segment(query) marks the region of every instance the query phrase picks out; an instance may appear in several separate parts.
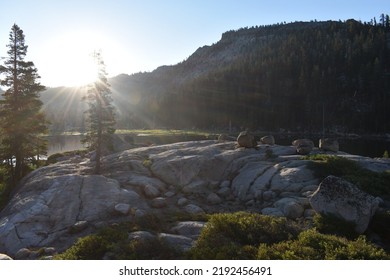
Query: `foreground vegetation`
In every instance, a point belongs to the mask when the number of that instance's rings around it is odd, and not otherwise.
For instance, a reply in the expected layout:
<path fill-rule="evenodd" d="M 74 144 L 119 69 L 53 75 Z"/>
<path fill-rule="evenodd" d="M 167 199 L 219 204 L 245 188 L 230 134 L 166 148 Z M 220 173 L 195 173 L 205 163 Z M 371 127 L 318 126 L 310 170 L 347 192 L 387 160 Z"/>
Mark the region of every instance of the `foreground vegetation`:
<path fill-rule="evenodd" d="M 332 235 L 322 234 L 313 229 L 299 233 L 298 239 L 286 241 L 271 245 L 263 244 L 259 246 L 257 258 L 262 259 L 295 260 L 370 260 L 389 259 L 389 255 L 384 251 L 369 243 L 363 235 L 354 240 L 350 240 Z"/>
<path fill-rule="evenodd" d="M 317 177 L 321 180 L 330 175 L 338 176 L 353 183 L 362 190 L 374 196 L 384 197 L 387 201 L 390 197 L 390 172 L 374 172 L 364 168 L 355 161 L 342 157 L 331 155 L 318 154 L 304 157 L 304 159 L 310 160 L 308 167 L 312 169 Z M 380 208 L 374 215 L 367 232 L 375 233 L 382 241 L 382 245 L 388 250 L 390 250 L 390 209 L 384 209 Z M 353 230 L 353 226 L 347 224 L 343 221 L 338 220 L 334 217 L 326 217 L 320 216 L 315 218 L 318 227 L 325 233 L 329 233 L 336 234 L 350 238 L 356 237 L 356 234 Z"/>
<path fill-rule="evenodd" d="M 255 213 L 238 212 L 226 214 L 215 214 L 210 216 L 207 223 L 194 247 L 188 252 L 178 252 L 167 244 L 158 239 L 149 240 L 128 240 L 128 233 L 140 229 L 158 232 L 154 222 L 151 223 L 152 230 L 145 223 L 142 227 L 133 223 L 126 223 L 105 228 L 95 234 L 81 238 L 71 247 L 61 254 L 56 255 L 54 259 L 100 259 L 104 258 L 115 259 L 327 259 L 390 259 L 390 255 L 382 249 L 368 242 L 365 236 L 358 236 L 350 239 L 332 234 L 321 233 L 316 224 L 311 225 L 278 217 L 267 216 Z"/>
<path fill-rule="evenodd" d="M 338 156 L 318 154 L 304 157 L 304 159 L 312 160 L 310 161 L 309 166 L 314 172 L 317 177 L 321 180 L 330 175 L 341 177 L 355 184 L 364 191 L 375 196 L 390 195 L 390 172 L 382 172 L 380 173 L 371 171 L 362 167 L 356 162 L 352 160 Z"/>

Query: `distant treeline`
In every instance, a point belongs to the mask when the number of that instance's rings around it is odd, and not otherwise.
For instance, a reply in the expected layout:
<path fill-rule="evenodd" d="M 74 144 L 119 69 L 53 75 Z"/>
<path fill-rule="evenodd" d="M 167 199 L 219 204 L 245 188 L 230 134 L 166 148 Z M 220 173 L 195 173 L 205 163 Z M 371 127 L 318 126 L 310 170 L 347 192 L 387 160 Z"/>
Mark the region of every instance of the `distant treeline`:
<path fill-rule="evenodd" d="M 375 133 L 389 132 L 390 126 L 390 30 L 388 16 L 384 16 L 380 23 L 363 23 L 353 20 L 342 22 L 301 22 L 249 28 L 226 32 L 219 42 L 210 47 L 200 49 L 202 61 L 206 59 L 215 60 L 219 52 L 230 53 L 236 57 L 227 64 L 221 56 L 221 62 L 210 66 L 208 71 L 195 75 L 193 79 L 188 79 L 189 74 L 194 68 L 200 56 L 195 53 L 187 60 L 178 65 L 157 70 L 146 78 L 142 95 L 146 96 L 143 111 L 161 125 L 179 127 L 220 128 L 227 127 L 230 121 L 235 126 L 272 130 L 284 129 L 315 132 L 322 130 L 323 121 L 327 130 L 335 130 L 344 132 Z M 153 94 L 150 85 L 154 83 L 159 85 L 158 94 Z M 180 75 L 188 78 L 180 80 Z"/>

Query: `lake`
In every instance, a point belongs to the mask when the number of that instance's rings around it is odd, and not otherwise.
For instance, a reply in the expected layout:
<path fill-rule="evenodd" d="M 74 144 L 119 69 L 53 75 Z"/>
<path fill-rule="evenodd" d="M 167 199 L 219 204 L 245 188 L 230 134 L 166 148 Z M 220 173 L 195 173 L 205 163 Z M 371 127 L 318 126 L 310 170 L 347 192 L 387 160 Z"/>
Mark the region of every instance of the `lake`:
<path fill-rule="evenodd" d="M 185 134 L 179 135 L 167 135 L 159 136 L 143 134 L 135 135 L 122 135 L 118 136 L 123 140 L 121 141 L 126 141 L 126 138 L 130 140 L 131 143 L 136 144 L 158 144 L 156 145 L 168 144 L 178 142 L 191 141 L 200 140 L 204 140 L 207 138 L 203 135 L 195 135 L 191 134 L 189 135 Z M 61 135 L 49 136 L 47 137 L 48 143 L 48 156 L 57 153 L 61 153 L 69 151 L 84 149 L 85 147 L 81 142 L 83 136 L 79 134 L 73 135 Z"/>
<path fill-rule="evenodd" d="M 69 151 L 76 150 L 84 149 L 85 147 L 81 143 L 82 135 L 77 134 L 79 135 L 61 135 L 49 136 L 47 137 L 48 143 L 48 156 L 49 156 L 56 153 L 61 153 Z"/>
<path fill-rule="evenodd" d="M 387 150 L 390 154 L 390 140 L 384 139 L 375 139 L 361 138 L 353 139 L 339 138 L 340 150 L 348 153 L 353 154 L 371 157 L 382 157 L 385 150 Z M 48 155 L 51 155 L 55 153 L 60 153 L 73 150 L 83 149 L 84 147 L 81 143 L 82 135 L 58 135 L 56 136 L 48 136 Z M 131 135 L 134 144 L 141 144 L 145 143 L 150 144 L 168 144 L 178 142 L 198 140 L 204 140 L 207 138 L 203 135 L 186 135 L 166 135 L 162 136 L 144 135 Z M 293 136 L 276 136 L 275 138 L 276 144 L 283 145 L 291 145 L 292 141 L 299 137 Z M 312 139 L 317 147 L 319 138 L 318 138 L 313 137 Z"/>
<path fill-rule="evenodd" d="M 373 158 L 378 157 L 382 157 L 386 149 L 390 154 L 390 140 L 382 139 L 357 138 L 356 139 L 342 138 L 336 138 L 338 139 L 340 151 L 346 152 L 346 153 L 358 155 L 365 156 Z M 282 145 L 291 145 L 292 141 L 299 138 L 297 137 L 275 137 L 275 143 Z M 318 148 L 319 137 L 313 137 L 308 139 L 312 139 L 314 143 Z"/>

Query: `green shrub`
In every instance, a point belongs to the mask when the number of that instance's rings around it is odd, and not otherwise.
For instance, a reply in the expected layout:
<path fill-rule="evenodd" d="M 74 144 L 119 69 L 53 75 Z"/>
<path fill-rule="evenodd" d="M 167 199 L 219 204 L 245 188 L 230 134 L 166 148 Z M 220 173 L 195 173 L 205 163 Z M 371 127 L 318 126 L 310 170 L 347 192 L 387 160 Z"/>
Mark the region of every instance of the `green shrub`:
<path fill-rule="evenodd" d="M 315 174 L 318 178 L 323 179 L 330 175 L 341 177 L 347 174 L 354 174 L 354 173 L 362 170 L 362 169 L 357 162 L 345 158 L 332 155 L 326 155 L 319 154 L 315 155 L 305 156 L 304 159 L 313 160 L 308 164 L 309 168 L 313 169 Z"/>
<path fill-rule="evenodd" d="M 143 166 L 147 168 L 151 168 L 151 167 L 153 163 L 153 161 L 151 159 L 147 158 L 148 159 L 144 159 L 142 165 L 143 163 Z"/>
<path fill-rule="evenodd" d="M 133 225 L 129 223 L 121 223 L 123 224 L 110 226 L 101 229 L 98 233 L 83 237 L 78 239 L 76 243 L 63 253 L 54 257 L 57 259 L 62 259 L 85 260 L 98 260 L 103 258 L 103 256 L 113 248 L 126 241 L 128 236 L 128 232 L 132 227 Z"/>
<path fill-rule="evenodd" d="M 389 158 L 389 154 L 387 150 L 385 150 L 383 156 L 383 158 Z"/>
<path fill-rule="evenodd" d="M 322 180 L 326 177 L 330 175 L 338 176 L 355 184 L 364 191 L 375 196 L 386 195 L 390 195 L 390 173 L 386 172 L 379 173 L 368 170 L 362 167 L 356 162 L 342 157 L 318 154 L 320 155 L 315 155 L 303 157 L 305 159 L 312 160 L 307 166 L 313 170 L 316 177 Z"/>
<path fill-rule="evenodd" d="M 390 173 L 386 172 L 379 173 L 371 171 L 364 169 L 362 171 L 353 173 L 354 174 L 348 174 L 342 177 L 350 182 L 354 183 L 364 191 L 375 196 L 390 195 Z"/>
<path fill-rule="evenodd" d="M 88 152 L 89 151 L 84 149 L 82 150 L 77 150 L 69 151 L 61 153 L 56 153 L 49 156 L 46 161 L 46 165 L 53 164 L 57 162 L 59 158 L 70 156 L 70 157 L 75 156 L 85 156 Z"/>
<path fill-rule="evenodd" d="M 148 213 L 139 218 L 137 218 L 135 228 L 137 230 L 149 230 L 157 232 L 161 232 L 164 229 L 165 225 L 165 221 L 156 215 L 152 213 Z"/>
<path fill-rule="evenodd" d="M 111 248 L 110 253 L 112 259 L 121 260 L 129 259 L 134 260 L 140 260 L 163 259 L 179 259 L 182 257 L 182 253 L 179 252 L 157 238 L 152 240 L 134 240 L 123 243 L 118 246 Z"/>
<path fill-rule="evenodd" d="M 388 253 L 390 253 L 390 210 L 379 209 L 374 215 L 370 224 L 370 230 L 371 230 L 381 238 L 381 242 L 383 243 L 383 247 L 387 250 Z"/>
<path fill-rule="evenodd" d="M 191 249 L 189 253 L 190 258 L 199 259 L 254 259 L 256 256 L 256 249 L 260 243 L 273 243 L 294 238 L 299 234 L 299 227 L 294 223 L 284 218 L 268 216 L 252 213 L 238 212 L 236 213 L 216 214 L 212 215 L 202 232 L 194 248 Z"/>
<path fill-rule="evenodd" d="M 55 256 L 54 259 L 69 260 L 98 260 L 102 259 L 105 254 L 108 250 L 109 243 L 101 236 L 97 235 L 91 235 L 81 238 L 71 247 L 63 253 Z"/>
<path fill-rule="evenodd" d="M 361 259 L 370 260 L 390 259 L 390 256 L 382 249 L 380 249 L 367 242 L 364 236 L 361 236 L 355 240 L 351 241 L 344 238 L 331 235 L 322 234 L 313 229 L 310 229 L 299 234 L 298 239 L 296 240 L 291 240 L 269 245 L 270 244 L 260 244 L 258 251 L 257 259 L 266 259 L 270 260 L 274 259 L 281 260 L 343 260 L 363 260 Z"/>
<path fill-rule="evenodd" d="M 128 240 L 128 233 L 139 229 L 139 226 L 131 223 L 123 223 L 118 225 L 105 227 L 95 234 L 94 234 L 80 238 L 75 244 L 62 253 L 55 256 L 54 259 L 65 260 L 99 260 L 105 257 L 118 260 L 133 259 L 173 259 L 181 258 L 181 254 L 157 238 L 153 240 Z"/>
<path fill-rule="evenodd" d="M 316 214 L 313 218 L 313 222 L 315 227 L 320 233 L 327 234 L 332 234 L 344 237 L 351 239 L 358 237 L 358 233 L 356 233 L 355 228 L 355 224 L 351 222 L 348 222 L 335 216 L 330 214 L 326 215 L 322 214 Z"/>
<path fill-rule="evenodd" d="M 49 164 L 53 164 L 57 162 L 59 158 L 63 157 L 65 155 L 62 153 L 57 153 L 50 155 L 47 159 L 46 163 L 49 165 Z"/>

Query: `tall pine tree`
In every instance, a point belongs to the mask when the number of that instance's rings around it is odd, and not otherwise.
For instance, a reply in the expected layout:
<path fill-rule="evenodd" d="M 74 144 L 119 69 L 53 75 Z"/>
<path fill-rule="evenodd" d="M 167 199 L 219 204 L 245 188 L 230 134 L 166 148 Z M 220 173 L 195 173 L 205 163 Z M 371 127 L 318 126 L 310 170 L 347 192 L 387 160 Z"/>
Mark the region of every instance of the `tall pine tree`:
<path fill-rule="evenodd" d="M 83 139 L 83 143 L 87 144 L 89 149 L 94 150 L 96 154 L 95 159 L 95 165 L 94 174 L 100 174 L 100 162 L 103 151 L 111 148 L 111 143 L 112 135 L 115 131 L 115 119 L 114 108 L 112 104 L 112 101 L 110 85 L 106 76 L 107 74 L 105 64 L 100 53 L 94 53 L 94 58 L 97 64 L 97 79 L 94 83 L 90 85 L 85 99 L 88 103 L 89 107 L 87 111 L 87 132 L 85 138 Z"/>
<path fill-rule="evenodd" d="M 7 52 L 8 56 L 0 67 L 0 72 L 4 77 L 1 81 L 1 85 L 6 87 L 6 91 L 2 94 L 3 98 L 0 102 L 0 124 L 2 137 L 1 138 L 1 154 L 2 160 L 8 162 L 8 167 L 9 165 L 13 186 L 26 174 L 28 164 L 36 162 L 37 156 L 46 154 L 46 145 L 45 140 L 40 136 L 47 131 L 47 123 L 44 115 L 41 110 L 42 104 L 38 94 L 46 88 L 39 83 L 39 76 L 33 62 L 24 60 L 27 53 L 27 46 L 25 43 L 25 37 L 22 30 L 15 23 L 11 29 L 9 37 L 8 51 Z"/>

